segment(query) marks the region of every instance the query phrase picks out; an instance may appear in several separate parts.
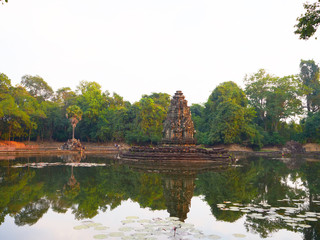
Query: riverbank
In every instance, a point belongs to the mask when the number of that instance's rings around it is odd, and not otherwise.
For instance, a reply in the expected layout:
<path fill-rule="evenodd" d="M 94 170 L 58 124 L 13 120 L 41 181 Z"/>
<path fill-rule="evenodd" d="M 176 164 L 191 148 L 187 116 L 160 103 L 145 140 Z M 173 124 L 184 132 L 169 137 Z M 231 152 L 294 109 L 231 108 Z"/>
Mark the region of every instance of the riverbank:
<path fill-rule="evenodd" d="M 74 154 L 78 154 L 78 151 L 62 150 L 59 148 L 64 144 L 61 142 L 24 142 L 4 141 L 0 141 L 0 156 L 13 155 L 50 155 L 54 154 L 57 155 Z M 115 143 L 101 143 L 103 144 L 95 143 L 81 143 L 85 148 L 85 154 L 112 154 L 116 153 L 120 150 L 125 150 L 131 147 L 126 144 L 117 144 L 120 146 L 119 148 L 115 146 Z"/>
<path fill-rule="evenodd" d="M 63 142 L 26 142 L 0 141 L 0 156 L 16 155 L 20 156 L 25 155 L 53 155 L 78 154 L 78 151 L 62 150 L 58 149 L 63 145 Z M 267 147 L 263 148 L 259 151 L 253 151 L 251 148 L 242 146 L 238 144 L 232 144 L 228 145 L 217 145 L 213 147 L 222 147 L 234 154 L 238 156 L 246 155 L 247 156 L 281 156 L 282 152 L 280 147 Z M 115 154 L 120 150 L 124 151 L 130 148 L 129 144 L 121 143 L 91 143 L 83 142 L 82 144 L 85 148 L 85 154 Z M 313 143 L 309 143 L 303 145 L 306 151 L 306 155 L 320 158 L 320 144 Z M 120 145 L 119 149 L 115 144 Z"/>

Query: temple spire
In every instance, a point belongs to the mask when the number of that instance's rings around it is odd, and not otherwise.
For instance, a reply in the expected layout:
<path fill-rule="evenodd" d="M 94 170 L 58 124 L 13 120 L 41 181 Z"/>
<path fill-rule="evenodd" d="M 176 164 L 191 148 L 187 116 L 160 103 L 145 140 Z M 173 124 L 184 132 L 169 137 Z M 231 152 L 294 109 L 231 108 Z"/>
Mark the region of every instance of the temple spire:
<path fill-rule="evenodd" d="M 182 91 L 176 91 L 176 92 L 172 99 L 168 110 L 167 117 L 164 123 L 163 127 L 163 137 L 162 142 L 163 144 L 186 145 L 195 145 L 194 135 L 195 133 L 193 121 L 192 122 L 190 107 L 187 106 L 187 100 L 185 100 L 185 96 L 183 95 Z"/>

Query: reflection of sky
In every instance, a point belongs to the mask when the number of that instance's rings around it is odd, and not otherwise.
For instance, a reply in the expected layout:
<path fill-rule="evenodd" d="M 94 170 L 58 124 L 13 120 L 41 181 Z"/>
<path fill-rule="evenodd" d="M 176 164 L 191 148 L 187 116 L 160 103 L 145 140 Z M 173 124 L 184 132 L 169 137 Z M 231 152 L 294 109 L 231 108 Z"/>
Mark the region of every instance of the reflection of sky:
<path fill-rule="evenodd" d="M 0 226 L 0 240 L 15 240 L 19 239 L 28 240 L 50 240 L 63 239 L 73 240 L 92 239 L 95 234 L 106 232 L 106 231 L 96 231 L 92 229 L 74 230 L 73 227 L 81 224 L 82 220 L 76 220 L 71 210 L 64 214 L 60 214 L 49 210 L 37 223 L 32 226 L 25 226 L 19 227 L 14 224 L 14 219 L 7 216 L 4 223 Z M 196 229 L 202 230 L 205 235 L 214 234 L 223 237 L 220 239 L 238 239 L 232 234 L 245 234 L 247 238 L 237 238 L 240 239 L 260 239 L 259 235 L 247 232 L 244 226 L 245 216 L 232 223 L 222 221 L 218 221 L 212 216 L 210 206 L 199 197 L 192 197 L 191 206 L 186 222 L 195 224 Z M 111 228 L 107 232 L 114 232 L 122 225 L 120 220 L 124 220 L 127 216 L 137 216 L 141 219 L 164 218 L 169 216 L 166 210 L 156 211 L 152 211 L 148 209 L 140 208 L 139 204 L 130 200 L 121 202 L 123 203 L 115 209 L 104 212 L 100 211 L 99 214 L 90 220 L 96 223 L 100 223 Z M 288 230 L 281 230 L 264 239 L 293 239 L 302 239 L 301 234 L 287 231 Z M 122 238 L 113 238 L 117 240 Z"/>

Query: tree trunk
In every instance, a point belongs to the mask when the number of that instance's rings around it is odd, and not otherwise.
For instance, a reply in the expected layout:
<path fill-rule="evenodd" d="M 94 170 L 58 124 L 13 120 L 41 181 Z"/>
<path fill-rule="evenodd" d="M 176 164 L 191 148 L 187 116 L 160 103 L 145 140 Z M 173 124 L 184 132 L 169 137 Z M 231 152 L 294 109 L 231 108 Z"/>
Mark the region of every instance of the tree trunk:
<path fill-rule="evenodd" d="M 30 142 L 31 130 L 30 128 L 29 131 L 28 142 Z"/>
<path fill-rule="evenodd" d="M 73 124 L 73 128 L 72 139 L 74 139 L 74 138 L 75 124 L 74 126 Z"/>
<path fill-rule="evenodd" d="M 12 128 L 10 124 L 9 128 L 9 132 L 8 141 L 10 141 L 11 135 L 11 128 Z"/>

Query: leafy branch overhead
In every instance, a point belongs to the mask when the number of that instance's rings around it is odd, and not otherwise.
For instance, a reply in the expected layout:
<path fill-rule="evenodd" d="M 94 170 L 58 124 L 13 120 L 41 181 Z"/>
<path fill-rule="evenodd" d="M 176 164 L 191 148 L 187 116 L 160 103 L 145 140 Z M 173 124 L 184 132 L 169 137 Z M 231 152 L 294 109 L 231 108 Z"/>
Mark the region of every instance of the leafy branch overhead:
<path fill-rule="evenodd" d="M 297 19 L 298 23 L 295 25 L 296 29 L 295 34 L 298 34 L 300 39 L 308 40 L 308 39 L 314 35 L 318 28 L 320 24 L 320 0 L 316 1 L 318 2 L 310 3 L 304 3 L 304 9 L 307 11 L 299 17 Z"/>

